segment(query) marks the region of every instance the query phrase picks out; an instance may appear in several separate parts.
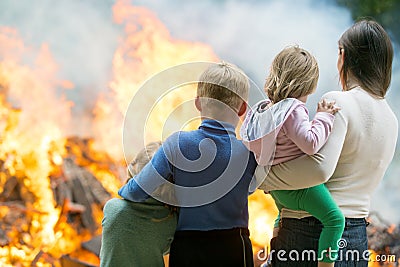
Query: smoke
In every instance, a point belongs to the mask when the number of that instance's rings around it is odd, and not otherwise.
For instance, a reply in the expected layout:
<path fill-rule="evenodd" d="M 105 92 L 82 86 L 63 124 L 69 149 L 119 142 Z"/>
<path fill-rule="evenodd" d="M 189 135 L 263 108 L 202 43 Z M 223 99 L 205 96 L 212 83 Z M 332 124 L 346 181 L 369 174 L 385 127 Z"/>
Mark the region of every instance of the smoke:
<path fill-rule="evenodd" d="M 262 88 L 268 69 L 273 58 L 285 46 L 296 44 L 308 50 L 317 57 L 320 67 L 321 75 L 317 92 L 310 102 L 310 110 L 314 111 L 317 100 L 327 91 L 339 89 L 336 67 L 338 49 L 337 42 L 340 36 L 352 23 L 350 13 L 344 9 L 327 3 L 320 3 L 320 1 L 233 1 L 200 1 L 187 3 L 183 1 L 165 1 L 148 0 L 135 2 L 146 6 L 155 11 L 160 19 L 165 23 L 175 38 L 204 42 L 212 46 L 217 55 L 222 59 L 233 62 L 243 68 L 250 77 Z"/>
<path fill-rule="evenodd" d="M 75 88 L 64 92 L 70 100 L 74 102 L 73 113 L 75 122 L 72 133 L 89 135 L 87 127 L 92 115 L 92 110 L 100 92 L 106 91 L 107 85 L 111 78 L 112 57 L 118 43 L 118 37 L 121 31 L 112 21 L 112 9 L 113 1 L 95 1 L 63 0 L 55 1 L 43 0 L 33 1 L 25 0 L 19 1 L 5 0 L 0 2 L 0 25 L 16 28 L 24 42 L 30 46 L 39 47 L 43 43 L 47 43 L 52 54 L 59 67 L 60 78 L 68 80 L 74 84 Z"/>
<path fill-rule="evenodd" d="M 400 169 L 400 135 L 397 141 L 397 147 L 394 158 L 382 182 L 378 187 L 371 201 L 371 210 L 374 211 L 383 217 L 387 222 L 391 223 L 395 222 L 400 223 L 400 214 L 398 211 L 398 207 L 400 203 L 400 183 L 399 179 Z M 399 44 L 395 44 L 394 48 L 395 50 L 395 54 L 391 86 L 387 95 L 387 100 L 392 108 L 398 119 L 400 122 L 400 105 L 398 104 L 400 101 L 400 65 L 399 58 L 400 60 Z"/>
<path fill-rule="evenodd" d="M 316 108 L 316 103 L 325 92 L 339 89 L 336 65 L 338 49 L 337 42 L 341 35 L 352 23 L 351 15 L 345 8 L 336 6 L 332 1 L 303 0 L 299 1 L 240 1 L 236 0 L 216 1 L 209 0 L 197 1 L 171 0 L 167 1 L 151 0 L 131 1 L 136 5 L 142 5 L 155 12 L 170 31 L 173 38 L 209 44 L 221 59 L 232 62 L 244 69 L 259 87 L 263 87 L 265 77 L 274 56 L 285 46 L 296 44 L 310 51 L 318 59 L 320 70 L 320 78 L 316 93 L 309 98 L 308 106 L 312 116 Z M 112 74 L 112 59 L 122 30 L 112 22 L 112 6 L 115 1 L 75 0 L 60 0 L 56 2 L 48 0 L 28 1 L 2 0 L 0 4 L 0 24 L 16 28 L 27 42 L 34 44 L 48 43 L 50 50 L 59 66 L 62 77 L 75 83 L 75 89 L 66 92 L 69 99 L 76 103 L 74 110 L 77 117 L 82 116 L 87 120 L 86 114 L 91 114 L 93 106 L 100 93 L 106 91 Z M 400 214 L 394 210 L 400 201 L 400 184 L 397 180 L 399 156 L 397 155 L 372 200 L 372 209 L 393 221 L 400 221 Z M 392 85 L 387 99 L 400 119 L 400 109 L 395 104 L 400 99 L 400 94 L 396 91 L 400 84 L 398 61 L 396 57 Z"/>

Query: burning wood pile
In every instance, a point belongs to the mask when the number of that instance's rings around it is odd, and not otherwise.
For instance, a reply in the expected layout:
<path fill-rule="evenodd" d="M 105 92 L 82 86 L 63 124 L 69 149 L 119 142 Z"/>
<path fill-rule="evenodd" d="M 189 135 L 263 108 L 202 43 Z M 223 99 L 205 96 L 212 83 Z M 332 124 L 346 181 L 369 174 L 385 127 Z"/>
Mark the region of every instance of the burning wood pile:
<path fill-rule="evenodd" d="M 44 211 L 41 207 L 37 207 L 39 199 L 27 184 L 27 179 L 21 175 L 12 175 L 3 167 L 1 174 L 4 178 L 5 183 L 0 186 L 0 218 L 2 222 L 0 226 L 0 266 L 78 266 L 77 262 L 87 262 L 83 266 L 98 265 L 99 261 L 98 256 L 100 244 L 102 210 L 104 203 L 113 196 L 103 185 L 100 178 L 95 176 L 96 172 L 101 176 L 101 172 L 116 179 L 123 171 L 122 164 L 115 163 L 105 155 L 95 154 L 90 148 L 90 140 L 78 138 L 69 138 L 66 144 L 67 153 L 61 165 L 54 169 L 49 178 L 50 184 L 42 187 L 50 186 L 52 195 L 48 199 L 54 199 L 54 214 Z M 48 225 L 41 223 L 44 219 L 53 222 Z M 90 155 L 101 155 L 96 158 Z M 118 180 L 112 182 L 119 184 Z"/>
<path fill-rule="evenodd" d="M 369 243 L 369 249 L 374 251 L 371 259 L 376 262 L 371 262 L 370 266 L 400 266 L 400 225 L 390 224 L 385 221 L 376 213 L 372 213 L 368 220 L 370 224 L 367 228 L 367 232 Z M 375 257 L 379 254 L 379 258 Z"/>
<path fill-rule="evenodd" d="M 170 66 L 195 61 L 213 61 L 217 59 L 211 48 L 205 44 L 177 40 L 171 37 L 167 29 L 152 12 L 142 7 L 133 6 L 127 1 L 116 1 L 112 9 L 113 20 L 121 30 L 114 53 L 108 81 L 98 88 L 91 88 L 93 92 L 108 87 L 108 92 L 87 96 L 80 85 L 65 79 L 65 73 L 52 54 L 52 48 L 46 43 L 30 44 L 18 29 L 0 25 L 0 227 L 0 266 L 61 266 L 60 259 L 66 254 L 73 258 L 86 259 L 81 247 L 101 233 L 102 206 L 107 198 L 114 196 L 122 183 L 119 177 L 125 177 L 125 163 L 117 161 L 122 159 L 121 132 L 125 112 L 131 100 L 144 80 Z M 158 140 L 165 120 L 180 102 L 175 99 L 162 107 L 154 115 L 157 119 L 149 125 L 151 131 L 148 137 Z M 66 90 L 76 90 L 76 94 L 82 97 L 82 103 L 89 97 L 94 103 L 87 106 L 77 101 L 73 103 L 67 96 Z M 76 106 L 83 105 L 87 114 L 72 115 Z M 72 135 L 84 135 L 93 138 L 89 140 L 78 138 L 65 138 Z M 180 99 L 193 98 L 189 91 Z"/>

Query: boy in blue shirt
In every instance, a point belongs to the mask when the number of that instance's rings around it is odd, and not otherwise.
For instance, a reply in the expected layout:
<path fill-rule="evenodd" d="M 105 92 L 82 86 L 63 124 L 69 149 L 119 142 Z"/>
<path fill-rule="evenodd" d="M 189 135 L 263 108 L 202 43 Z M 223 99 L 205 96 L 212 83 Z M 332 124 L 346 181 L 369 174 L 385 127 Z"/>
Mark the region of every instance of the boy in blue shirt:
<path fill-rule="evenodd" d="M 253 266 L 253 256 L 248 227 L 248 194 L 254 182 L 253 175 L 257 164 L 252 153 L 248 151 L 241 141 L 236 138 L 235 129 L 240 117 L 245 113 L 249 89 L 249 81 L 245 74 L 234 65 L 223 62 L 218 64 L 213 64 L 201 75 L 197 90 L 196 107 L 201 113 L 202 124 L 197 130 L 186 132 L 182 131 L 170 135 L 143 170 L 119 190 L 119 195 L 127 200 L 138 202 L 144 201 L 151 196 L 170 204 L 180 207 L 176 231 L 170 250 L 169 267 L 192 266 Z M 168 185 L 168 179 L 172 176 L 175 184 L 169 184 L 174 194 L 154 194 L 154 192 L 164 192 L 168 190 L 156 190 L 162 186 Z"/>

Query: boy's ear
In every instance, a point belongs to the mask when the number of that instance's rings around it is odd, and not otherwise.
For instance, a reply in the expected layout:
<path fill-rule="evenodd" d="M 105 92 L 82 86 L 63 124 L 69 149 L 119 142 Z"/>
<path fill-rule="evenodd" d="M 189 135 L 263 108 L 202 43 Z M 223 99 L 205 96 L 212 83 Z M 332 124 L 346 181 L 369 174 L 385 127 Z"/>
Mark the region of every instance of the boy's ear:
<path fill-rule="evenodd" d="M 202 110 L 200 98 L 199 96 L 196 96 L 195 103 L 195 107 L 196 105 L 197 110 L 201 112 Z"/>
<path fill-rule="evenodd" d="M 247 107 L 247 103 L 243 101 L 239 109 L 238 114 L 239 117 L 245 114 Z"/>

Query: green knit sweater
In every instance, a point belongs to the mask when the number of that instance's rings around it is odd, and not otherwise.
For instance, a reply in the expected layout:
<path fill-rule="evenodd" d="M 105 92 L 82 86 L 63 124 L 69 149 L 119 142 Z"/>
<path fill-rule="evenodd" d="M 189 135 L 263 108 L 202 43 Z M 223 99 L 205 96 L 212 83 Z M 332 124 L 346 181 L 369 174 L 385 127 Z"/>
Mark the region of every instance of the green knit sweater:
<path fill-rule="evenodd" d="M 102 223 L 102 243 L 100 255 L 101 267 L 119 267 L 164 266 L 163 255 L 167 254 L 174 235 L 178 216 L 162 203 L 156 200 L 151 198 L 141 203 L 132 202 L 122 199 L 115 198 L 108 201 L 103 209 L 104 215 Z"/>

